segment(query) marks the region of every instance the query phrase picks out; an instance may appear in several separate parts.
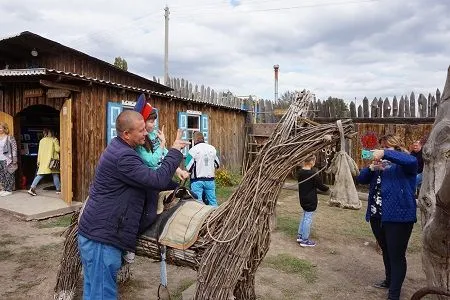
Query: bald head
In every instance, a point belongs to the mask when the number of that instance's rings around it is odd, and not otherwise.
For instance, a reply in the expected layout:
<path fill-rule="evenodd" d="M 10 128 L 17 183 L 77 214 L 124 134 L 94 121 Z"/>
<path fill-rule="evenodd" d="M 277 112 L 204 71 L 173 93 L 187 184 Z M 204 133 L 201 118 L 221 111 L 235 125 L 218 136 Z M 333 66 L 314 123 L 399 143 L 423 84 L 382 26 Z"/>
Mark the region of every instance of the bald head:
<path fill-rule="evenodd" d="M 135 147 L 139 145 L 143 145 L 145 142 L 145 136 L 147 135 L 147 131 L 145 129 L 145 123 L 143 118 L 141 114 L 135 111 L 129 110 L 125 110 L 118 115 L 116 122 L 116 130 L 119 137 L 131 146 Z"/>
<path fill-rule="evenodd" d="M 117 118 L 116 123 L 116 130 L 118 135 L 122 137 L 125 131 L 131 131 L 135 127 L 137 122 L 141 120 L 143 120 L 143 118 L 141 114 L 135 111 L 131 110 L 125 110 L 121 112 Z"/>

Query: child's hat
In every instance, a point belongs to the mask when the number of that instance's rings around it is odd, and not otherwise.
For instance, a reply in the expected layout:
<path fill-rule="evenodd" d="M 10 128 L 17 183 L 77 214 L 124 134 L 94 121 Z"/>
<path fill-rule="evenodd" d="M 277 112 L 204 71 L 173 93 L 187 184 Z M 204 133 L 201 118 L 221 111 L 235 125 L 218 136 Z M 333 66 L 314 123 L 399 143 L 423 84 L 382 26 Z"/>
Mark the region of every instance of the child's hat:
<path fill-rule="evenodd" d="M 145 96 L 146 95 L 142 94 L 138 97 L 137 102 L 133 110 L 138 112 L 143 116 L 144 120 L 145 121 L 146 121 L 152 113 L 153 109 L 153 107 L 146 101 Z"/>

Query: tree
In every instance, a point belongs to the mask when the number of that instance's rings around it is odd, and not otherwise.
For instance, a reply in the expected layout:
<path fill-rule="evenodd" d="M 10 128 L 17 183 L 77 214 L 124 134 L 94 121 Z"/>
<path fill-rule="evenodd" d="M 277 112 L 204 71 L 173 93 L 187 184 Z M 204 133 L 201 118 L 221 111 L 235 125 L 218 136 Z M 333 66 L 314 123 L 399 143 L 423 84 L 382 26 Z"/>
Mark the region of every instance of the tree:
<path fill-rule="evenodd" d="M 119 56 L 115 58 L 114 65 L 119 68 L 126 71 L 128 70 L 127 61 Z"/>
<path fill-rule="evenodd" d="M 343 99 L 331 97 L 327 97 L 329 98 L 325 101 L 325 108 L 327 108 L 327 111 L 329 116 L 338 118 L 349 117 L 349 109 L 347 105 Z"/>

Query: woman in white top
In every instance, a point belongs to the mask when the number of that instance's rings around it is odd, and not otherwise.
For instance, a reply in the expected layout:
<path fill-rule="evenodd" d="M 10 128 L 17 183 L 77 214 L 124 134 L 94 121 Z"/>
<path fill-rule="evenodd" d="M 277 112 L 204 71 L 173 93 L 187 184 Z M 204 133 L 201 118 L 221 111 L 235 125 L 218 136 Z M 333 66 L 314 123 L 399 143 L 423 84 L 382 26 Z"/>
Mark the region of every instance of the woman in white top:
<path fill-rule="evenodd" d="M 14 174 L 17 169 L 17 145 L 15 140 L 13 136 L 9 135 L 9 128 L 7 124 L 3 122 L 0 122 L 0 184 L 3 189 L 0 193 L 2 197 L 11 195 L 14 184 Z"/>

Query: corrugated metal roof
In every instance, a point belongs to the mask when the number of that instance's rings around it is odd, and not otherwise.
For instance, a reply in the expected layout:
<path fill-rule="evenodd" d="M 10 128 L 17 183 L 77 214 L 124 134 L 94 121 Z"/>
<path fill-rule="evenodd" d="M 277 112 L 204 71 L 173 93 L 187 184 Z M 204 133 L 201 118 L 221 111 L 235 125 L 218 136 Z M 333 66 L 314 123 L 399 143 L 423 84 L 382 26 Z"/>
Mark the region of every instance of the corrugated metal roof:
<path fill-rule="evenodd" d="M 20 76 L 39 75 L 45 75 L 47 69 L 43 68 L 35 68 L 33 69 L 8 69 L 0 70 L 0 76 Z"/>
<path fill-rule="evenodd" d="M 172 99 L 201 104 L 217 107 L 229 109 L 243 111 L 247 111 L 241 108 L 217 103 L 214 103 L 198 100 L 182 97 L 172 95 L 132 86 L 124 85 L 110 81 L 89 77 L 69 72 L 60 71 L 52 69 L 40 68 L 35 68 L 33 69 L 8 69 L 0 70 L 0 77 L 30 76 L 43 75 L 58 75 L 85 80 L 101 84 L 112 86 L 129 90 L 141 92 Z"/>

